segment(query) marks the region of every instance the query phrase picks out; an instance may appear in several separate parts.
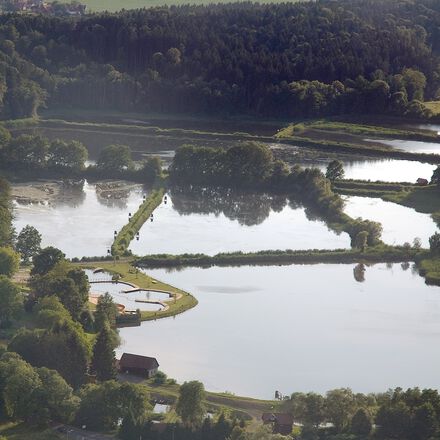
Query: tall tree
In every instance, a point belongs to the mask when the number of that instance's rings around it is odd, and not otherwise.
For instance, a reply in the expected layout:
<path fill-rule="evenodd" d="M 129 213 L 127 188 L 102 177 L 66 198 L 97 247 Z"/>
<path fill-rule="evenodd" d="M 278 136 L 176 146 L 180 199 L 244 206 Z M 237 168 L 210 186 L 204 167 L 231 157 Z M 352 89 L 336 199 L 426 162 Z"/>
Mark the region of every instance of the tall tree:
<path fill-rule="evenodd" d="M 20 253 L 24 263 L 27 264 L 33 256 L 34 256 L 40 251 L 41 247 L 41 242 L 42 238 L 41 235 L 35 227 L 27 225 L 21 230 L 17 238 L 16 245 L 16 250 Z"/>
<path fill-rule="evenodd" d="M 176 411 L 185 425 L 193 427 L 199 427 L 201 424 L 205 415 L 206 409 L 204 404 L 205 396 L 205 390 L 203 384 L 197 381 L 189 381 L 191 382 L 186 382 L 181 385 L 179 391 L 179 396 L 176 407 Z"/>
<path fill-rule="evenodd" d="M 343 178 L 345 173 L 344 171 L 343 164 L 341 161 L 337 160 L 332 160 L 327 167 L 326 176 L 329 180 L 333 181 L 338 180 Z"/>
<path fill-rule="evenodd" d="M 102 381 L 112 380 L 116 378 L 116 357 L 114 349 L 115 349 L 115 336 L 113 331 L 110 327 L 108 323 L 105 323 L 97 336 L 93 350 L 92 365 L 92 371 L 96 374 L 97 380 Z"/>
<path fill-rule="evenodd" d="M 10 324 L 11 320 L 18 315 L 22 308 L 23 304 L 23 299 L 21 295 L 18 287 L 9 279 L 5 275 L 0 275 L 0 305 L 1 303 L 0 312 L 0 327 L 4 327 Z"/>
<path fill-rule="evenodd" d="M 33 267 L 31 273 L 33 275 L 44 275 L 48 273 L 54 266 L 65 258 L 65 254 L 55 247 L 50 246 L 41 250 L 38 254 L 33 257 Z"/>

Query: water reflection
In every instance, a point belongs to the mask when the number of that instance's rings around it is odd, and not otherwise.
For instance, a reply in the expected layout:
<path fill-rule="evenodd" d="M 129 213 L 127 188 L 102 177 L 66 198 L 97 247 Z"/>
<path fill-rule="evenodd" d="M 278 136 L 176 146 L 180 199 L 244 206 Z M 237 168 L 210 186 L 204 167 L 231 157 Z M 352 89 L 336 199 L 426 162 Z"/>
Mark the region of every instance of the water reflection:
<path fill-rule="evenodd" d="M 371 142 L 380 142 L 380 143 L 394 148 L 400 150 L 413 153 L 438 154 L 440 153 L 440 143 L 428 142 L 415 141 L 409 140 L 393 140 L 385 139 L 383 140 L 371 140 Z M 369 138 L 365 140 L 370 141 Z"/>
<path fill-rule="evenodd" d="M 38 203 L 47 188 L 44 183 L 22 185 L 18 188 L 13 188 L 16 198 L 20 200 L 20 193 L 28 194 L 27 204 L 15 202 L 14 207 L 14 228 L 19 231 L 28 224 L 37 228 L 42 235 L 42 245 L 47 246 L 51 245 L 60 248 L 69 257 L 96 256 L 106 255 L 112 243 L 115 230 L 119 230 L 127 222 L 128 210 L 135 211 L 142 202 L 143 195 L 145 191 L 141 185 L 134 185 L 121 182 L 109 182 L 94 184 L 84 182 L 79 185 L 61 185 L 58 189 L 54 186 L 49 186 L 53 194 L 43 203 Z M 102 197 L 104 187 L 107 192 Z M 114 190 L 114 197 L 109 193 Z M 34 194 L 33 199 L 30 195 Z"/>
<path fill-rule="evenodd" d="M 382 223 L 383 229 L 382 240 L 386 243 L 392 245 L 403 245 L 405 242 L 412 243 L 414 238 L 419 237 L 424 247 L 429 247 L 429 237 L 437 231 L 437 226 L 430 215 L 417 212 L 413 209 L 390 202 L 387 202 L 377 198 L 370 198 L 354 196 L 345 196 L 345 212 L 350 216 L 354 218 L 360 217 Z"/>
<path fill-rule="evenodd" d="M 363 283 L 353 277 L 355 265 L 318 264 L 285 266 L 192 268 L 170 273 L 164 270 L 148 270 L 147 274 L 193 293 L 200 302 L 197 307 L 174 318 L 145 323 L 140 328 L 120 330 L 123 343 L 119 350 L 157 357 L 164 372 L 181 382 L 194 379 L 201 380 L 209 390 L 218 391 L 230 390 L 238 394 L 270 399 L 276 389 L 287 394 L 293 391 L 311 391 L 324 392 L 330 389 L 347 386 L 361 392 L 378 392 L 393 387 L 437 387 L 440 364 L 440 351 L 431 349 L 440 342 L 440 288 L 426 285 L 421 277 L 397 263 L 390 270 L 385 263 L 367 267 L 368 274 Z M 270 359 L 270 369 L 262 359 Z"/>
<path fill-rule="evenodd" d="M 241 225 L 251 226 L 263 223 L 269 216 L 271 211 L 280 213 L 286 205 L 287 201 L 285 196 L 281 196 L 259 193 L 241 192 L 236 190 L 217 188 L 199 188 L 195 187 L 191 188 L 174 187 L 170 192 L 170 194 L 175 211 L 181 215 L 202 214 L 206 215 L 211 214 L 218 216 L 222 214 L 227 218 L 232 221 L 236 220 Z"/>
<path fill-rule="evenodd" d="M 305 209 L 294 200 L 287 200 L 285 196 L 278 196 L 223 190 L 193 188 L 189 189 L 175 188 L 170 192 L 167 204 L 163 203 L 154 211 L 154 221 L 145 223 L 140 232 L 140 239 L 131 243 L 130 249 L 137 255 L 156 253 L 180 254 L 185 253 L 204 253 L 212 255 L 222 252 L 242 251 L 247 252 L 271 249 L 307 249 L 324 248 L 329 249 L 346 248 L 350 246 L 348 234 L 338 234 L 327 227 L 312 210 Z"/>
<path fill-rule="evenodd" d="M 356 281 L 361 283 L 365 282 L 365 276 L 366 268 L 364 264 L 363 263 L 359 263 L 353 268 L 353 272 L 354 278 Z"/>

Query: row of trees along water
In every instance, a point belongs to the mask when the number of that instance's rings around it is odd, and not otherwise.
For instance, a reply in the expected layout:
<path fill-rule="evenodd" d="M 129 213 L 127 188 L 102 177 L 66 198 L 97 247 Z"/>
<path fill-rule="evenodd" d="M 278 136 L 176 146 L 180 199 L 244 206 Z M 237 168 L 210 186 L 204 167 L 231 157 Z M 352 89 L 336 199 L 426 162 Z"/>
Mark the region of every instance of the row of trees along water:
<path fill-rule="evenodd" d="M 220 114 L 239 113 L 284 117 L 324 115 L 346 113 L 385 113 L 425 117 L 431 114 L 423 105 L 423 99 L 433 100 L 439 97 L 440 10 L 437 0 L 420 0 L 416 2 L 371 0 L 365 1 L 342 0 L 276 4 L 239 3 L 224 5 L 165 7 L 109 14 L 95 14 L 80 18 L 3 14 L 0 19 L 0 117 L 12 119 L 35 115 L 41 105 L 105 109 L 216 113 Z"/>
<path fill-rule="evenodd" d="M 25 173 L 29 178 L 29 173 L 46 177 L 51 176 L 74 177 L 109 178 L 123 178 L 150 184 L 162 175 L 162 165 L 160 159 L 156 157 L 149 158 L 137 166 L 132 159 L 130 147 L 122 145 L 109 145 L 101 150 L 95 165 L 86 165 L 88 158 L 88 150 L 80 141 L 66 141 L 58 139 L 51 141 L 39 135 L 21 135 L 13 138 L 9 131 L 3 127 L 0 127 L 0 167 L 4 170 L 12 170 L 16 173 Z"/>

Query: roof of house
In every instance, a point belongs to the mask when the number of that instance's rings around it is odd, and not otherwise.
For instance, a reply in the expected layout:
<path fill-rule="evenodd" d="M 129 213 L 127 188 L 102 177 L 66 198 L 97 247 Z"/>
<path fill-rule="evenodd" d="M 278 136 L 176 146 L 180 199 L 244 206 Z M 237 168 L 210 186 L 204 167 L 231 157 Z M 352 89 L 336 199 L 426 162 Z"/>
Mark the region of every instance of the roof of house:
<path fill-rule="evenodd" d="M 156 358 L 143 356 L 134 354 L 127 353 L 123 353 L 123 354 L 119 362 L 120 368 L 131 368 L 151 370 L 157 368 L 158 368 L 159 364 Z"/>
<path fill-rule="evenodd" d="M 293 423 L 293 417 L 291 414 L 283 413 L 263 413 L 262 418 L 263 422 L 266 423 L 275 422 L 280 425 L 292 425 Z"/>

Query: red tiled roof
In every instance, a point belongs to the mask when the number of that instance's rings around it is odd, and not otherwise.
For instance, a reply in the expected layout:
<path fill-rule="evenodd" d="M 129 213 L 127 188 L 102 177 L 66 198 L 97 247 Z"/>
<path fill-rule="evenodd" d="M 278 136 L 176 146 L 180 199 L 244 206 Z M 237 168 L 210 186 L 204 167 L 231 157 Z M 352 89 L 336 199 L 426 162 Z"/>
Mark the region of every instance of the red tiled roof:
<path fill-rule="evenodd" d="M 159 364 L 156 358 L 149 357 L 133 354 L 127 353 L 123 353 L 123 354 L 119 362 L 120 368 L 131 368 L 151 370 L 157 368 L 158 368 Z"/>

